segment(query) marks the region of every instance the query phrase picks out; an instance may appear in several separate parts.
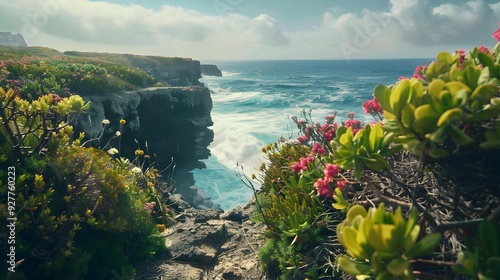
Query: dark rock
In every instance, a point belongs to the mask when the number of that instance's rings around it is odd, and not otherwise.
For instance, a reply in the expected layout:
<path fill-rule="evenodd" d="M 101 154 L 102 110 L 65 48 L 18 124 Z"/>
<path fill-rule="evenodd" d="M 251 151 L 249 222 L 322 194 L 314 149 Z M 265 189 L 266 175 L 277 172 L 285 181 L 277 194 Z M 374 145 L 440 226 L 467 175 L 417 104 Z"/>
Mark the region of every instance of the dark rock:
<path fill-rule="evenodd" d="M 249 215 L 246 213 L 242 213 L 244 212 L 240 209 L 235 208 L 235 209 L 223 214 L 221 217 L 221 219 L 222 219 L 239 222 L 241 223 L 244 220 L 249 218 Z"/>
<path fill-rule="evenodd" d="M 169 235 L 167 237 L 167 245 L 172 258 L 177 261 L 181 261 L 197 263 L 205 265 L 212 264 L 215 262 L 221 246 L 224 241 L 229 238 L 228 232 L 226 227 L 223 223 L 197 224 L 194 219 L 181 224 L 181 226 L 184 230 L 180 232 L 178 229 Z"/>
<path fill-rule="evenodd" d="M 121 134 L 120 155 L 133 160 L 135 151 L 138 147 L 144 150 L 151 157 L 149 162 L 155 162 L 159 170 L 168 169 L 162 176 L 168 185 L 173 185 L 177 192 L 182 194 L 190 205 L 200 204 L 208 208 L 216 208 L 208 197 L 198 192 L 190 195 L 188 188 L 195 184 L 192 169 L 206 167 L 200 160 L 208 158 L 210 154 L 208 146 L 213 140 L 213 132 L 209 127 L 213 125 L 211 117 L 212 101 L 209 90 L 201 86 L 194 87 L 173 87 L 151 88 L 128 92 L 121 92 L 115 94 L 84 96 L 84 99 L 92 103 L 87 115 L 79 116 L 74 123 L 76 133 L 84 131 L 88 138 L 94 138 L 101 134 L 103 128 L 102 119 L 108 119 L 111 124 L 106 127 L 101 143 L 107 143 L 120 128 L 120 119 L 125 119 L 126 123 Z M 111 141 L 112 145 L 118 149 L 117 142 Z M 92 143 L 98 147 L 100 143 Z"/>
<path fill-rule="evenodd" d="M 217 65 L 209 64 L 201 64 L 201 72 L 203 75 L 210 76 L 215 76 L 222 77 L 222 71 L 219 69 L 218 69 Z"/>
<path fill-rule="evenodd" d="M 4 46 L 23 47 L 28 47 L 28 46 L 22 35 L 18 34 L 14 34 L 10 32 L 0 32 L 0 46 Z"/>
<path fill-rule="evenodd" d="M 184 210 L 189 208 L 191 207 L 183 197 L 179 194 L 170 194 L 167 200 L 168 205 L 176 211 L 179 212 L 184 212 Z"/>
<path fill-rule="evenodd" d="M 198 211 L 196 216 L 194 220 L 194 223 L 204 223 L 210 220 L 212 220 L 219 219 L 220 215 L 220 211 L 214 210 L 208 210 L 204 211 Z"/>

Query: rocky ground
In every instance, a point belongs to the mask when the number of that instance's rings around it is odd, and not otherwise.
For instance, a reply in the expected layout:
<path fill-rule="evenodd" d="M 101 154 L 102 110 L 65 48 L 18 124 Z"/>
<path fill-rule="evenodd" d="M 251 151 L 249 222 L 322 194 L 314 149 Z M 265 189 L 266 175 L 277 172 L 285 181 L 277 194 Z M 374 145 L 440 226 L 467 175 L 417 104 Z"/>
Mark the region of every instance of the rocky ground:
<path fill-rule="evenodd" d="M 144 265 L 139 269 L 137 279 L 163 279 L 167 280 L 210 279 L 222 279 L 226 280 L 241 279 L 266 279 L 258 260 L 257 254 L 259 247 L 263 245 L 260 233 L 266 228 L 263 224 L 253 222 L 250 218 L 254 209 L 254 203 L 250 202 L 246 205 L 238 207 L 225 213 L 215 210 L 201 210 L 192 208 L 178 195 L 173 195 L 171 198 L 178 213 L 176 217 L 177 223 L 172 226 L 164 233 L 166 242 L 169 249 L 169 255 Z"/>

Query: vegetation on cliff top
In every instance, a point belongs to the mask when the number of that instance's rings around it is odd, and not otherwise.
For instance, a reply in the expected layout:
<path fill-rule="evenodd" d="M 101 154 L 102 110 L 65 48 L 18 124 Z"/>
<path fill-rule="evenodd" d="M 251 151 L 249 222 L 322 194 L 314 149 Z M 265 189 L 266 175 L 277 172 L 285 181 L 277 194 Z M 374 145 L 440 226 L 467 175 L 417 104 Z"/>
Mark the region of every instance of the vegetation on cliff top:
<path fill-rule="evenodd" d="M 139 61 L 145 63 L 176 63 L 182 60 L 177 58 L 133 57 L 125 55 L 104 54 L 99 58 L 69 56 L 47 48 L 0 48 L 0 173 L 0 216 L 2 220 L 17 219 L 10 234 L 13 238 L 1 242 L 1 250 L 9 253 L 14 245 L 15 257 L 3 255 L 2 260 L 9 265 L 9 270 L 2 270 L 1 275 L 18 279 L 54 279 L 64 275 L 65 279 L 110 279 L 118 274 L 127 277 L 133 277 L 135 273 L 134 265 L 147 260 L 166 250 L 161 233 L 170 222 L 172 214 L 163 195 L 167 186 L 159 180 L 161 176 L 153 159 L 138 146 L 133 158 L 128 159 L 120 157 L 121 128 L 107 143 L 101 143 L 102 134 L 87 142 L 84 134 L 74 135 L 71 123 L 75 116 L 86 112 L 91 105 L 79 96 L 102 94 L 156 85 L 157 81 L 148 72 L 128 66 Z M 103 120 L 102 132 L 110 125 L 109 120 Z M 113 127 L 123 127 L 127 121 L 122 120 Z M 120 59 L 137 59 L 121 65 Z M 90 142 L 99 143 L 97 148 L 88 146 Z"/>

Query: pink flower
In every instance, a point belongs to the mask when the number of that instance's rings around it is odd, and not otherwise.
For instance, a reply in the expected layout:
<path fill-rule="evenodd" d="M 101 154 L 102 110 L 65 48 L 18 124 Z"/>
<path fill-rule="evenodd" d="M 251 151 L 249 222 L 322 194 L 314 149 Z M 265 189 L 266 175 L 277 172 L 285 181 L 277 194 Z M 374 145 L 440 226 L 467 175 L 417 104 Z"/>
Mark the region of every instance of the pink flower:
<path fill-rule="evenodd" d="M 383 111 L 380 106 L 376 99 L 372 99 L 374 100 L 370 100 L 363 102 L 362 106 L 365 113 L 375 114 L 378 113 L 383 113 Z"/>
<path fill-rule="evenodd" d="M 359 129 L 358 130 L 362 128 L 361 125 L 361 121 L 356 119 L 350 119 L 346 121 L 344 125 L 346 128 L 353 127 L 353 131 L 355 129 Z"/>
<path fill-rule="evenodd" d="M 309 140 L 309 137 L 304 135 L 305 136 L 301 136 L 297 138 L 297 140 L 299 143 L 300 144 L 307 144 Z"/>
<path fill-rule="evenodd" d="M 297 162 L 293 164 L 292 165 L 291 167 L 293 172 L 296 173 L 300 173 L 302 169 L 302 167 L 300 163 L 298 162 Z"/>
<path fill-rule="evenodd" d="M 315 143 L 312 149 L 312 153 L 320 155 L 325 154 L 325 150 L 321 143 Z"/>
<path fill-rule="evenodd" d="M 347 117 L 351 119 L 354 118 L 354 112 L 350 112 L 346 114 Z"/>
<path fill-rule="evenodd" d="M 488 48 L 486 46 L 482 45 L 478 48 L 479 53 L 480 52 L 484 52 L 482 53 L 490 54 L 490 52 Z"/>
<path fill-rule="evenodd" d="M 492 37 L 496 39 L 498 40 L 496 41 L 500 41 L 500 24 L 499 22 L 499 27 L 497 31 L 496 29 L 496 31 L 492 33 Z"/>
<path fill-rule="evenodd" d="M 336 114 L 332 115 L 327 115 L 325 118 L 326 123 L 329 124 L 333 124 L 335 120 L 336 116 Z"/>
<path fill-rule="evenodd" d="M 333 130 L 329 130 L 331 131 L 328 131 L 324 133 L 324 137 L 325 141 L 330 142 L 332 140 L 335 135 L 335 131 Z"/>
<path fill-rule="evenodd" d="M 156 202 L 152 201 L 152 202 L 147 203 L 144 205 L 144 209 L 153 213 L 153 214 L 155 213 L 154 209 L 156 205 Z"/>
<path fill-rule="evenodd" d="M 344 180 L 339 180 L 341 181 L 337 181 L 337 187 L 341 190 L 345 187 L 346 181 Z"/>
<path fill-rule="evenodd" d="M 425 69 L 427 66 L 417 66 L 415 70 L 415 72 L 419 72 Z"/>
<path fill-rule="evenodd" d="M 292 171 L 296 173 L 300 173 L 303 170 L 307 170 L 308 168 L 308 163 L 313 163 L 314 161 L 314 157 L 303 157 L 299 160 L 300 161 L 293 164 L 292 165 Z"/>
<path fill-rule="evenodd" d="M 317 190 L 317 195 L 320 196 L 333 197 L 333 191 L 329 184 L 327 180 L 320 178 L 315 181 L 314 186 Z"/>
<path fill-rule="evenodd" d="M 308 156 L 310 157 L 304 157 L 300 159 L 300 163 L 305 167 L 306 170 L 307 168 L 307 164 L 309 163 L 313 163 L 314 161 L 314 157 Z"/>
<path fill-rule="evenodd" d="M 420 80 L 425 80 L 425 79 L 423 75 L 424 70 L 426 70 L 427 66 L 417 66 L 412 77 L 413 78 L 422 79 Z"/>
<path fill-rule="evenodd" d="M 333 180 L 339 173 L 339 169 L 337 165 L 333 164 L 326 164 L 324 169 L 323 172 L 325 175 L 325 180 L 329 181 L 333 181 Z"/>

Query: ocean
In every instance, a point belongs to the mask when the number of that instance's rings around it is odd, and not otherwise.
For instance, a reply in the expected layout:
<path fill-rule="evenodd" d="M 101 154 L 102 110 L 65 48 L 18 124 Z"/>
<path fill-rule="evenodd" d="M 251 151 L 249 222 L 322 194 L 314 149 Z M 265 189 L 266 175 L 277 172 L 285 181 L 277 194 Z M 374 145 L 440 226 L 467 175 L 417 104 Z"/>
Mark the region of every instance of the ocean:
<path fill-rule="evenodd" d="M 253 192 L 238 178 L 237 173 L 243 171 L 249 178 L 252 173 L 258 173 L 258 169 L 264 159 L 260 148 L 281 138 L 292 139 L 297 137 L 298 130 L 290 119 L 291 116 L 300 116 L 303 110 L 312 110 L 313 121 L 323 123 L 324 117 L 338 111 L 336 122 L 346 119 L 346 113 L 354 112 L 356 118 L 368 122 L 373 120 L 370 116 L 363 113 L 362 102 L 373 98 L 373 89 L 379 84 L 394 84 L 400 76 L 411 77 L 415 68 L 420 65 L 429 64 L 433 59 L 393 59 L 389 60 L 287 60 L 249 61 L 202 61 L 203 64 L 216 64 L 222 71 L 223 77 L 203 76 L 201 80 L 212 92 L 213 106 L 212 112 L 214 140 L 209 147 L 212 155 L 205 162 L 207 168 L 194 171 L 196 185 L 225 211 L 248 202 Z M 257 181 L 254 186 L 259 187 Z"/>

